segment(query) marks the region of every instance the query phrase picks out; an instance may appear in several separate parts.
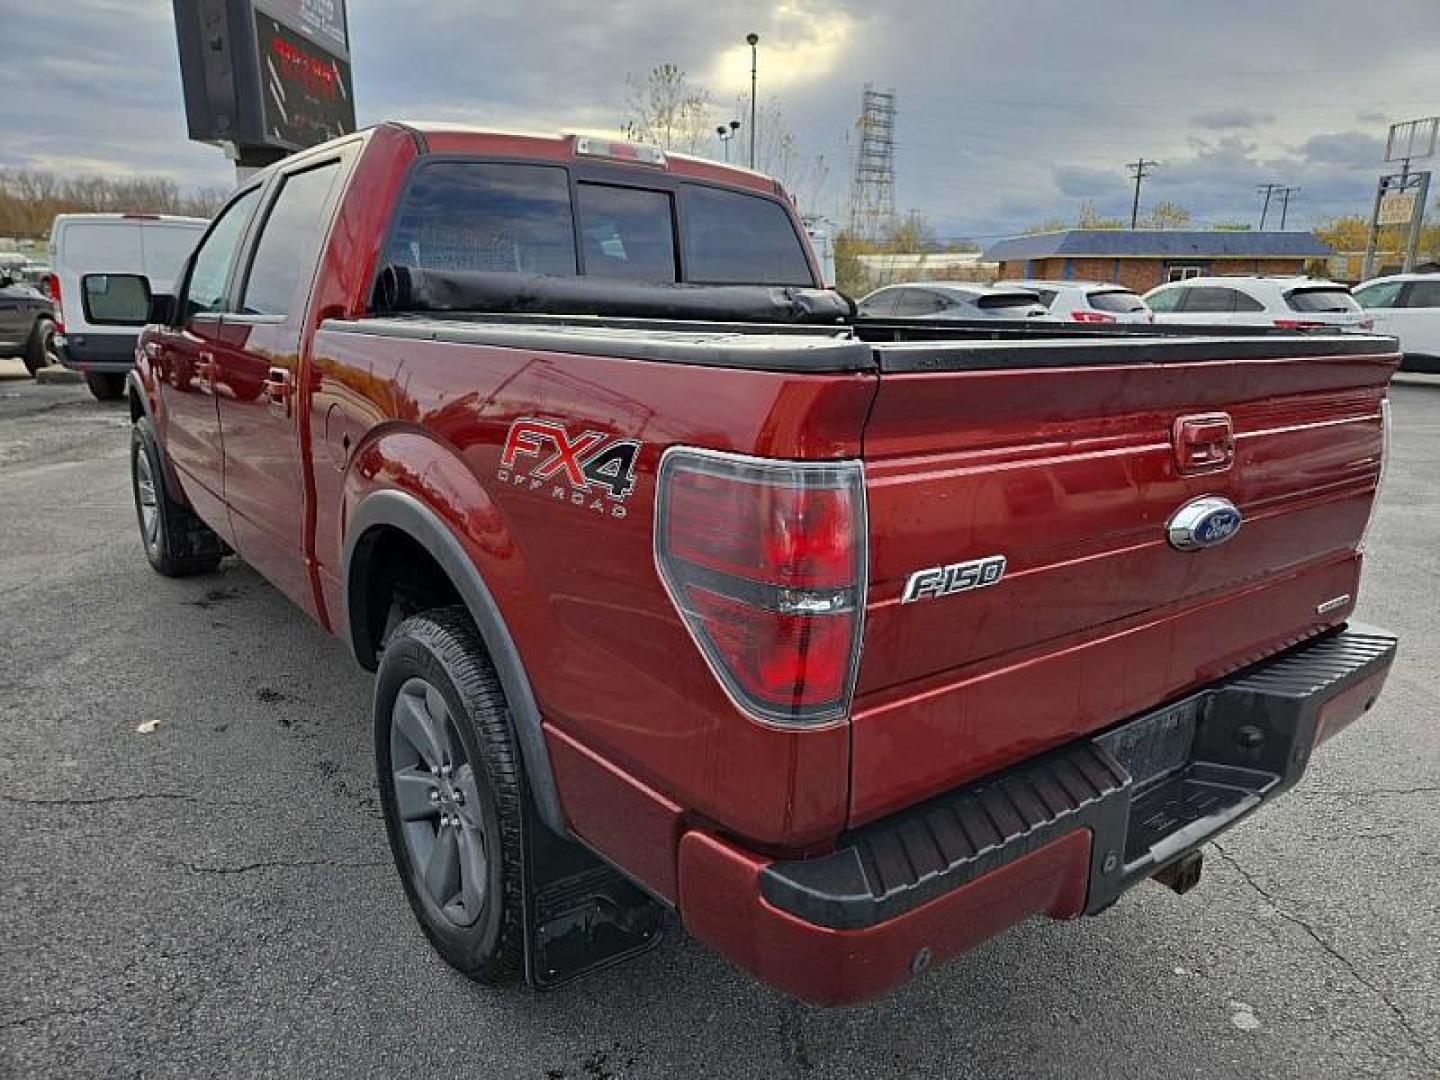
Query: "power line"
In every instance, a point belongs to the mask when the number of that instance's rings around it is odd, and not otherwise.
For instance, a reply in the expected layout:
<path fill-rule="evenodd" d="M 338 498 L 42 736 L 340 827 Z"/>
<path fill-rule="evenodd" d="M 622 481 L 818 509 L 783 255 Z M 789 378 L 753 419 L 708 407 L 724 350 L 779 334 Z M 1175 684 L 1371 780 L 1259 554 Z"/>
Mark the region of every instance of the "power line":
<path fill-rule="evenodd" d="M 1130 170 L 1135 180 L 1134 196 L 1130 223 L 1130 227 L 1133 231 L 1137 226 L 1141 186 L 1144 180 L 1159 162 L 1152 160 L 1148 161 L 1142 157 L 1135 162 L 1126 164 L 1126 168 Z"/>

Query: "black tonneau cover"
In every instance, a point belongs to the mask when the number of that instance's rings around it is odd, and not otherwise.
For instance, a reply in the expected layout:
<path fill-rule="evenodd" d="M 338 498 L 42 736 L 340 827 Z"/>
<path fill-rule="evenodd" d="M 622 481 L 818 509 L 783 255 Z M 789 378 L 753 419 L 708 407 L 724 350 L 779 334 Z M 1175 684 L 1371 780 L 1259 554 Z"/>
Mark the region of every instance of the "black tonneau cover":
<path fill-rule="evenodd" d="M 439 271 L 391 264 L 382 271 L 375 288 L 375 307 L 379 313 L 426 312 L 434 313 L 459 312 L 534 313 L 783 324 L 837 325 L 855 315 L 854 303 L 837 291 L 794 286 L 661 284 L 590 277 L 470 271 Z"/>

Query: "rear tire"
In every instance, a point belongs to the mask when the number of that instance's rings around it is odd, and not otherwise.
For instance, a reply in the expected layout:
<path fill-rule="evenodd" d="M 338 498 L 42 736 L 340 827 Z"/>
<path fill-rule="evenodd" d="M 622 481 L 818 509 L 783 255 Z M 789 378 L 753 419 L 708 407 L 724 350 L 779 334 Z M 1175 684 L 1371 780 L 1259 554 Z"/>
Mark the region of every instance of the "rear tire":
<path fill-rule="evenodd" d="M 229 549 L 221 538 L 202 521 L 191 508 L 176 501 L 168 489 L 159 446 L 150 419 L 142 417 L 132 427 L 131 458 L 132 487 L 142 542 L 149 562 L 157 572 L 170 577 L 185 577 L 213 571 Z"/>
<path fill-rule="evenodd" d="M 106 401 L 119 400 L 125 393 L 125 374 L 106 372 L 85 372 L 85 381 L 92 394 L 97 400 Z"/>
<path fill-rule="evenodd" d="M 24 363 L 29 374 L 33 376 L 42 368 L 59 362 L 58 353 L 55 346 L 56 327 L 54 321 L 45 317 L 35 319 L 27 344 L 24 356 Z"/>
<path fill-rule="evenodd" d="M 515 982 L 524 971 L 524 888 L 522 821 L 525 794 L 520 756 L 511 732 L 507 704 L 493 665 L 466 611 L 460 607 L 436 608 L 404 620 L 389 636 L 377 674 L 374 713 L 378 781 L 388 838 L 407 899 L 430 944 L 449 965 L 477 982 L 496 984 Z"/>

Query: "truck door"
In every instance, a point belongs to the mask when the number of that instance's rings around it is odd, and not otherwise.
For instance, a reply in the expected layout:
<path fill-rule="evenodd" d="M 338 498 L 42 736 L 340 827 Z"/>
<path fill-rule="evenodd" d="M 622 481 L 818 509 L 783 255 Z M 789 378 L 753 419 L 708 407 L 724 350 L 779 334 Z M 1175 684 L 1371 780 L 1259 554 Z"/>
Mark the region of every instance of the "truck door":
<path fill-rule="evenodd" d="M 335 197 L 342 161 L 339 156 L 281 173 L 274 184 L 242 280 L 237 310 L 224 316 L 216 349 L 219 420 L 224 442 L 224 490 L 237 552 L 305 609 L 316 615 L 305 546 L 305 473 L 301 442 L 301 348 L 307 343 L 306 314 L 320 249 Z"/>
<path fill-rule="evenodd" d="M 147 345 L 160 389 L 164 443 L 169 457 L 178 472 L 187 496 L 205 521 L 228 539 L 229 533 L 223 502 L 222 456 L 216 399 L 217 355 L 222 315 L 228 306 L 233 275 L 242 243 L 258 205 L 261 189 L 257 185 L 238 196 L 220 213 L 199 245 L 177 304 L 179 324 L 156 332 Z"/>

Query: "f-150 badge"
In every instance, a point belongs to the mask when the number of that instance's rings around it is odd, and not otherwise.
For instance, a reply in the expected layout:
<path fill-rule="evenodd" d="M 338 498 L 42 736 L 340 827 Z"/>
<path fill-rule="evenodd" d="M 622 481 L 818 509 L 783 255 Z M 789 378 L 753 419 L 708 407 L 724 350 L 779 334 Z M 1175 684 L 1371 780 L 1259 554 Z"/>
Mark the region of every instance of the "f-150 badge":
<path fill-rule="evenodd" d="M 1005 575 L 1006 557 L 1002 555 L 993 555 L 988 557 L 915 571 L 909 576 L 902 594 L 902 603 L 935 598 L 994 585 Z"/>
<path fill-rule="evenodd" d="M 590 429 L 573 438 L 561 423 L 527 417 L 515 420 L 509 427 L 496 476 L 503 482 L 532 491 L 546 490 L 555 499 L 617 518 L 626 517 L 625 501 L 636 485 L 635 466 L 641 442 L 631 439 L 618 439 Z"/>

